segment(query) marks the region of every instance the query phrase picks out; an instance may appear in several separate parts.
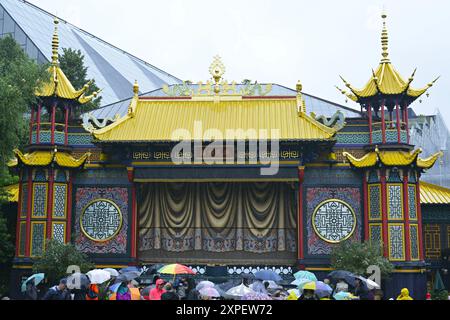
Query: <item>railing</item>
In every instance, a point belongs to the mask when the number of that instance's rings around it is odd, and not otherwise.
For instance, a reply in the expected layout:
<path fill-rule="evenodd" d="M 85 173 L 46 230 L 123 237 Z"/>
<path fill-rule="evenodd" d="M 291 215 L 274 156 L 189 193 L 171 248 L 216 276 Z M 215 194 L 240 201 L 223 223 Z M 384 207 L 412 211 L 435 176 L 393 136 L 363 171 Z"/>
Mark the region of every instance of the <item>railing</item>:
<path fill-rule="evenodd" d="M 407 125 L 406 122 L 389 121 L 385 121 L 384 129 L 382 122 L 376 122 L 372 123 L 372 144 L 391 143 L 408 143 Z M 385 138 L 383 141 L 383 133 Z"/>

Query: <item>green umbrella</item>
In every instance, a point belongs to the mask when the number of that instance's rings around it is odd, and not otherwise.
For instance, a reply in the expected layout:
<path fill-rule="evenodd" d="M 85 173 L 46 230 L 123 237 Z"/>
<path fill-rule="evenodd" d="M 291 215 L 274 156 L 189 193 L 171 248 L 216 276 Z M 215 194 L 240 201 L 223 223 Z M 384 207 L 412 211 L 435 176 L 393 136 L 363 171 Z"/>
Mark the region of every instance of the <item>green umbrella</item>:
<path fill-rule="evenodd" d="M 440 271 L 436 271 L 435 279 L 434 284 L 434 290 L 436 291 L 440 291 L 445 290 L 445 287 L 443 281 L 439 272 Z"/>
<path fill-rule="evenodd" d="M 26 285 L 29 281 L 34 280 L 35 287 L 36 286 L 45 278 L 45 274 L 43 273 L 37 273 L 39 274 L 34 274 L 28 278 L 23 282 L 21 287 L 21 291 L 24 292 L 26 291 Z"/>

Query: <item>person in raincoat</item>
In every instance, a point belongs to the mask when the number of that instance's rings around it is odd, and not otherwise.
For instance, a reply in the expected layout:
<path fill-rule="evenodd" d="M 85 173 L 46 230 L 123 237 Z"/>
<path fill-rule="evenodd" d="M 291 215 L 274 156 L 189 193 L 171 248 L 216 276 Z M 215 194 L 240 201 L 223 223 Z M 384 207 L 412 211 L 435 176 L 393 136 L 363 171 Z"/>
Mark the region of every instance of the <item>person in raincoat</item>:
<path fill-rule="evenodd" d="M 164 285 L 164 280 L 160 279 L 159 278 L 156 282 L 156 287 L 151 290 L 149 294 L 149 300 L 161 300 L 161 297 L 164 292 L 165 294 Z"/>
<path fill-rule="evenodd" d="M 99 288 L 97 284 L 90 284 L 88 291 L 86 295 L 86 300 L 99 300 Z"/>
<path fill-rule="evenodd" d="M 32 279 L 26 283 L 25 299 L 28 300 L 37 300 L 38 298 L 38 293 L 37 288 L 36 288 L 34 279 Z"/>
<path fill-rule="evenodd" d="M 122 282 L 117 291 L 116 296 L 116 300 L 131 300 L 131 293 L 127 283 L 126 282 Z"/>
<path fill-rule="evenodd" d="M 413 299 L 409 294 L 409 290 L 407 288 L 403 288 L 401 291 L 400 295 L 398 296 L 396 300 L 413 300 Z"/>
<path fill-rule="evenodd" d="M 173 287 L 173 285 L 169 282 L 165 284 L 164 288 L 165 292 L 161 295 L 161 300 L 180 300 L 180 298 L 179 296 Z"/>

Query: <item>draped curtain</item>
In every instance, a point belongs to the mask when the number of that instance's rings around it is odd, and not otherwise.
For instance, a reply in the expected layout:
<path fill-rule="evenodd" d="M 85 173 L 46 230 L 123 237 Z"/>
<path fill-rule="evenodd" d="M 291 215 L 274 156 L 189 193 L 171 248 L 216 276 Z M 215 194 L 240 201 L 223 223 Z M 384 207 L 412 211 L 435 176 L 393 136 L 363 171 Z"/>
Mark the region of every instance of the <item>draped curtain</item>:
<path fill-rule="evenodd" d="M 203 251 L 214 252 L 220 252 L 243 251 L 257 253 L 267 253 L 281 251 L 296 252 L 296 202 L 295 189 L 291 184 L 283 183 L 270 183 L 260 182 L 258 183 L 152 183 L 139 185 L 138 191 L 140 250 L 163 250 L 171 252 Z"/>

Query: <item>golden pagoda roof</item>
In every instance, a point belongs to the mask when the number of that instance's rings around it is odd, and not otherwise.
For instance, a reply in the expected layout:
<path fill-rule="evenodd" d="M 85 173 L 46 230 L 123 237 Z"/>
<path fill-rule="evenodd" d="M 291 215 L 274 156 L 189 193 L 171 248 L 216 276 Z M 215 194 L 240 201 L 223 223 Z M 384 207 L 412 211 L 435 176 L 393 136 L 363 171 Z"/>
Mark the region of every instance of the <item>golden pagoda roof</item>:
<path fill-rule="evenodd" d="M 19 183 L 3 187 L 3 191 L 6 192 L 6 200 L 9 202 L 18 202 L 19 196 Z"/>
<path fill-rule="evenodd" d="M 90 82 L 83 86 L 83 88 L 79 90 L 75 89 L 60 67 L 58 60 L 58 56 L 59 42 L 57 26 L 59 22 L 55 18 L 55 29 L 52 42 L 52 61 L 51 65 L 48 69 L 49 81 L 44 83 L 41 87 L 36 90 L 35 94 L 39 97 L 58 97 L 63 99 L 74 100 L 81 104 L 87 103 L 97 96 L 96 92 L 89 96 L 85 96 L 91 83 Z"/>
<path fill-rule="evenodd" d="M 422 151 L 420 148 L 416 150 L 411 152 L 399 151 L 391 151 L 389 150 L 381 151 L 377 148 L 375 151 L 367 153 L 366 155 L 361 158 L 357 158 L 353 156 L 349 153 L 344 151 L 343 155 L 347 158 L 351 165 L 357 168 L 367 168 L 372 167 L 380 163 L 386 166 L 408 166 L 414 164 L 418 167 L 422 169 L 429 169 L 434 165 L 438 158 L 442 156 L 442 152 L 437 153 L 425 159 L 422 159 L 418 157 Z"/>
<path fill-rule="evenodd" d="M 372 76 L 363 88 L 359 89 L 353 86 L 341 77 L 341 78 L 346 86 L 350 91 L 343 90 L 337 87 L 339 91 L 350 99 L 356 102 L 361 102 L 362 99 L 373 97 L 381 94 L 384 95 L 403 95 L 415 100 L 426 92 L 438 79 L 436 79 L 420 89 L 415 89 L 410 86 L 414 78 L 416 69 L 406 81 L 390 62 L 388 48 L 388 33 L 385 20 L 387 15 L 383 13 L 382 15 L 383 21 L 383 27 L 381 39 L 382 45 L 382 58 L 378 66 L 374 72 L 372 69 Z"/>
<path fill-rule="evenodd" d="M 53 151 L 36 151 L 31 153 L 25 154 L 16 149 L 14 151 L 16 158 L 8 163 L 8 167 L 12 168 L 17 166 L 20 162 L 27 166 L 47 166 L 55 162 L 58 166 L 66 168 L 78 168 L 84 165 L 85 162 L 91 154 L 89 153 L 84 154 L 81 158 L 77 159 L 65 152 Z"/>
<path fill-rule="evenodd" d="M 421 204 L 450 204 L 450 189 L 437 185 L 422 181 L 420 183 L 420 196 Z"/>

